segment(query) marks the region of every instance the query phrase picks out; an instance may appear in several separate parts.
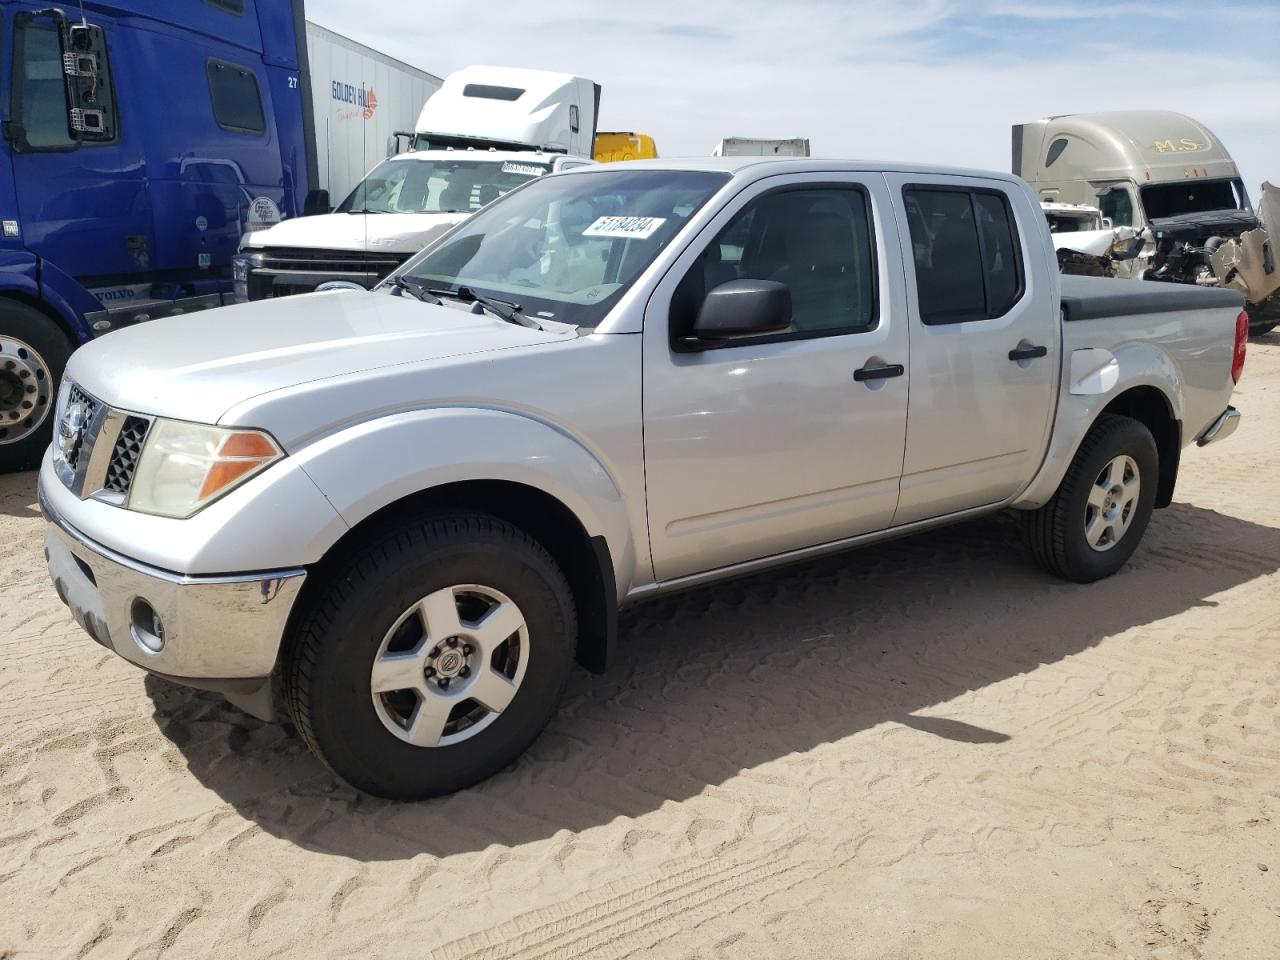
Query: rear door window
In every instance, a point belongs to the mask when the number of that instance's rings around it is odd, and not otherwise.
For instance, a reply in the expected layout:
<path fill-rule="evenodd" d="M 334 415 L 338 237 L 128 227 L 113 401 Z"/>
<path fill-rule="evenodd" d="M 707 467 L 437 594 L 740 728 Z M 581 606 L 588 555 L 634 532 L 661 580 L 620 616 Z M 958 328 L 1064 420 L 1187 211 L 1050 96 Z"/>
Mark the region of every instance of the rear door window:
<path fill-rule="evenodd" d="M 266 127 L 264 111 L 257 79 L 253 71 L 248 68 L 217 60 L 210 60 L 207 65 L 208 79 L 214 117 L 220 127 L 230 131 L 253 134 L 265 134 Z"/>
<path fill-rule="evenodd" d="M 1024 288 L 1019 239 L 1005 195 L 995 191 L 934 187 L 908 187 L 903 192 L 913 253 L 920 317 L 925 324 L 936 325 L 996 318 L 1005 314 L 1021 298 Z"/>

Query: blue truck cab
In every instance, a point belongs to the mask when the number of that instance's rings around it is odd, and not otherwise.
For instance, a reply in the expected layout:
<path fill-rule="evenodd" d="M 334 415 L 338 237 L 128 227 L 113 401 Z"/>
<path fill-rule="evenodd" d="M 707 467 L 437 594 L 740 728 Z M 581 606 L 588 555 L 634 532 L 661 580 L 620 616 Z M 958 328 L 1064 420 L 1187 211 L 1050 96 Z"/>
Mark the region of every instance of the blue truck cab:
<path fill-rule="evenodd" d="M 302 0 L 88 0 L 5 0 L 0 6 L 0 458 L 0 472 L 35 465 L 49 442 L 59 379 L 74 347 L 126 325 L 231 302 L 231 261 L 244 230 L 303 212 L 316 173 Z"/>

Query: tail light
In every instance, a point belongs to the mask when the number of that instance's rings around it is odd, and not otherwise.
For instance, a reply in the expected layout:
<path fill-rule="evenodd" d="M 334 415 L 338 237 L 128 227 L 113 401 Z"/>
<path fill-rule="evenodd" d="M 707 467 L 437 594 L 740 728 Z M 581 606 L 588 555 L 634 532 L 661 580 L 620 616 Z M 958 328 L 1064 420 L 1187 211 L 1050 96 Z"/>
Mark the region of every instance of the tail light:
<path fill-rule="evenodd" d="M 1238 383 L 1242 375 L 1245 363 L 1249 330 L 1249 319 L 1247 313 L 1242 310 L 1236 319 L 1234 351 L 1231 372 L 1233 383 Z"/>

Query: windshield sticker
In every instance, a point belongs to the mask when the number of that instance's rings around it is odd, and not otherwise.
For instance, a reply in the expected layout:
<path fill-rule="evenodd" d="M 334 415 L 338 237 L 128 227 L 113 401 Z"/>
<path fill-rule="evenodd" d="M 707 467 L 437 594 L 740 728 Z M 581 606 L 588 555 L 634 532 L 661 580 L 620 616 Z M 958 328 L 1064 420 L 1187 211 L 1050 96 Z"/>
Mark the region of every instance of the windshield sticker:
<path fill-rule="evenodd" d="M 502 164 L 501 172 L 525 175 L 535 177 L 545 174 L 546 170 L 541 166 L 508 161 Z"/>
<path fill-rule="evenodd" d="M 582 236 L 589 237 L 649 239 L 665 222 L 667 218 L 627 216 L 602 216 L 582 232 Z"/>

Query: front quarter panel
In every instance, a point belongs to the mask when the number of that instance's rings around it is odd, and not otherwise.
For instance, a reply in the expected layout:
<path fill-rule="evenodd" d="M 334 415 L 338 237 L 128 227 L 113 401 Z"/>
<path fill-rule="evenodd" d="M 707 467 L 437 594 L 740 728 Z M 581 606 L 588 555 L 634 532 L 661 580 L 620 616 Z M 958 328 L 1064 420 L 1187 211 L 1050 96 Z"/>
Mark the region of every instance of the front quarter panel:
<path fill-rule="evenodd" d="M 295 458 L 351 528 L 381 509 L 416 493 L 451 483 L 479 480 L 509 481 L 529 486 L 556 498 L 575 514 L 590 536 L 604 536 L 609 547 L 620 592 L 625 592 L 636 580 L 636 545 L 620 485 L 586 446 L 553 425 L 528 414 L 499 409 L 472 407 L 447 407 L 404 412 L 351 426 L 304 448 Z"/>

